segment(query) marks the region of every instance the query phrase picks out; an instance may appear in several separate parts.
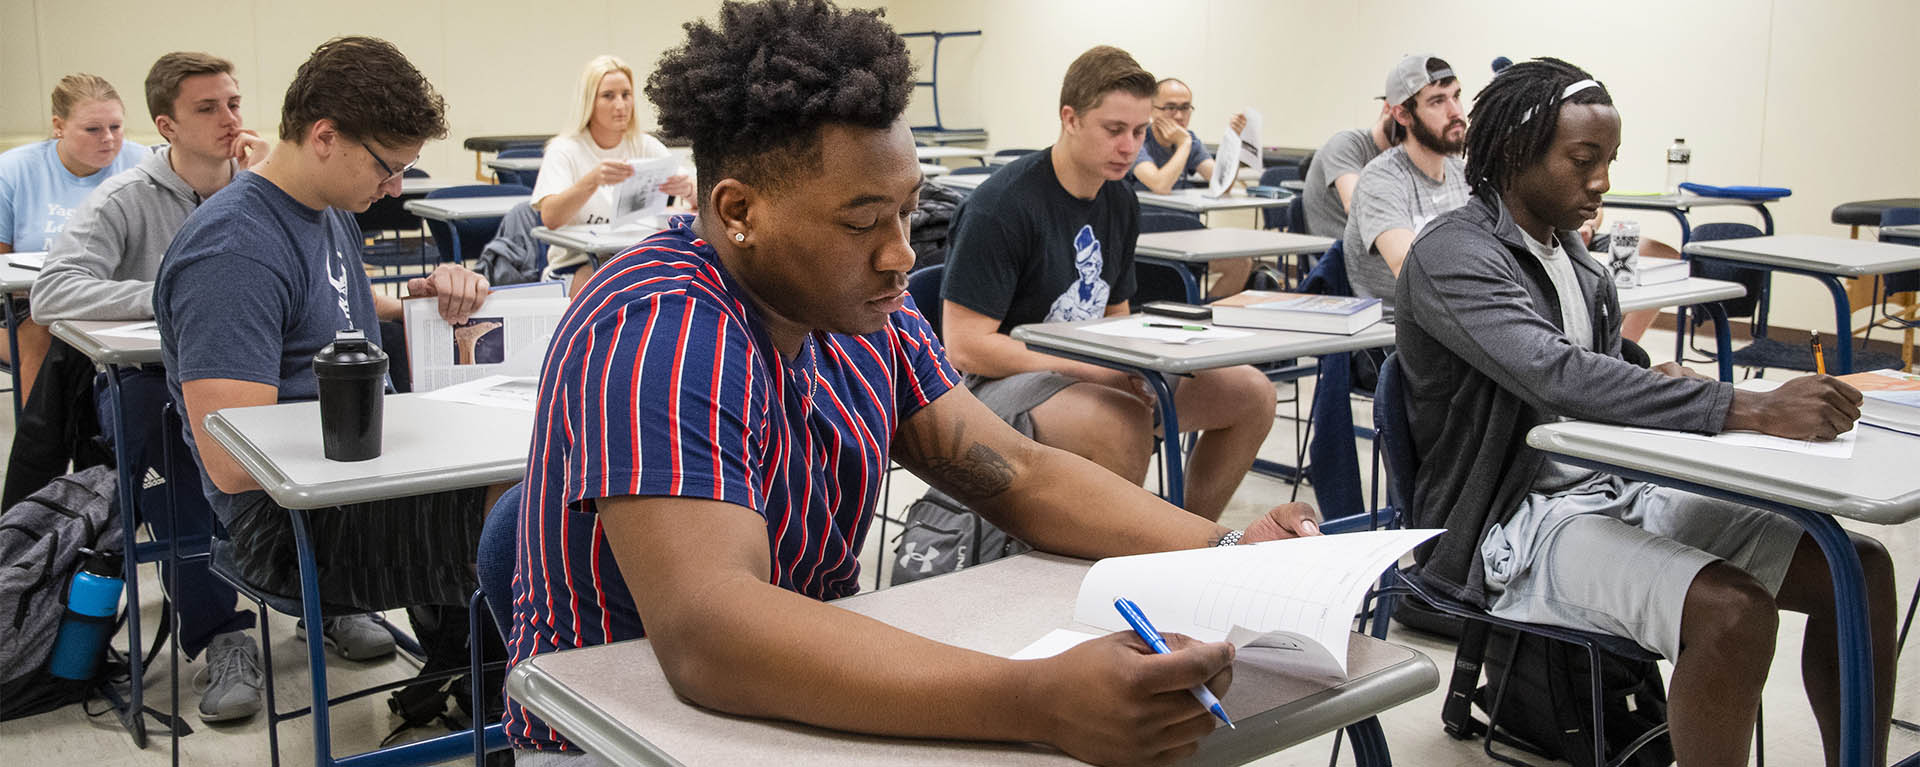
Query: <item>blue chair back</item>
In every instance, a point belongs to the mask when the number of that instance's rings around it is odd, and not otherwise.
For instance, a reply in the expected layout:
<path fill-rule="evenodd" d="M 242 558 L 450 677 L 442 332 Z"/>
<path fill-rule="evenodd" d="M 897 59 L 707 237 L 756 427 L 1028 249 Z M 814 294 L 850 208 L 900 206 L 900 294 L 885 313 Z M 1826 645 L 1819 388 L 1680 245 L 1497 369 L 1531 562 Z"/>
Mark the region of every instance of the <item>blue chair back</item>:
<path fill-rule="evenodd" d="M 1029 154 L 1038 150 L 1023 148 L 1004 148 L 994 152 L 992 156 L 1013 158 Z"/>
<path fill-rule="evenodd" d="M 1330 531 L 1351 529 L 1365 518 L 1366 505 L 1361 484 L 1359 462 L 1353 439 L 1355 432 L 1350 398 L 1354 391 L 1351 370 L 1351 352 L 1320 355 L 1312 411 L 1312 435 L 1307 448 L 1309 459 L 1307 470 L 1315 489 L 1316 499 Z M 1335 241 L 1302 281 L 1298 292 L 1326 295 L 1353 296 L 1346 276 L 1341 242 Z"/>
<path fill-rule="evenodd" d="M 1375 391 L 1374 404 L 1375 442 L 1379 449 L 1388 474 L 1386 488 L 1388 503 L 1396 512 L 1395 516 L 1404 519 L 1408 517 L 1419 460 L 1413 445 L 1404 387 L 1397 354 L 1391 354 L 1381 366 Z"/>
<path fill-rule="evenodd" d="M 1762 304 L 1770 282 L 1768 270 L 1699 261 L 1694 261 L 1690 272 L 1694 276 L 1737 282 L 1746 287 L 1748 293 L 1744 297 L 1718 302 L 1730 317 L 1752 316 Z M 1691 241 L 1698 242 L 1763 236 L 1764 231 L 1750 224 L 1731 222 L 1717 222 L 1699 225 L 1693 229 Z M 1706 312 L 1696 312 L 1696 322 L 1704 316 Z"/>
<path fill-rule="evenodd" d="M 531 188 L 537 179 L 538 171 L 497 170 L 496 175 L 502 184 L 519 184 Z M 497 159 L 530 158 L 540 158 L 544 156 L 544 145 L 514 147 L 503 150 L 496 155 Z"/>
<path fill-rule="evenodd" d="M 1301 195 L 1295 195 L 1294 199 L 1285 207 L 1261 209 L 1262 227 L 1268 229 L 1284 229 L 1290 231 L 1297 231 L 1292 229 L 1292 209 L 1301 204 Z M 1267 167 L 1263 170 L 1259 181 L 1260 185 L 1277 187 L 1286 181 L 1297 181 L 1302 179 L 1300 167 L 1291 165 Z"/>
<path fill-rule="evenodd" d="M 1139 221 L 1139 233 L 1143 234 L 1160 232 L 1183 231 L 1205 228 L 1205 224 L 1198 215 L 1142 205 Z"/>
<path fill-rule="evenodd" d="M 1299 292 L 1321 295 L 1346 296 L 1354 296 L 1344 265 L 1343 241 L 1337 239 L 1319 258 L 1300 283 Z"/>
<path fill-rule="evenodd" d="M 1199 303 L 1203 300 L 1198 283 L 1192 272 L 1183 265 L 1173 265 L 1137 260 L 1135 264 L 1136 290 L 1132 301 L 1136 305 L 1152 301 L 1171 301 L 1181 303 Z M 1205 228 L 1198 215 L 1142 205 L 1139 221 L 1139 230 L 1142 234 L 1158 232 L 1184 231 Z"/>
<path fill-rule="evenodd" d="M 944 264 L 936 264 L 919 269 L 908 276 L 907 289 L 921 315 L 932 327 L 937 337 L 943 337 L 943 309 L 941 291 L 944 273 Z"/>
<path fill-rule="evenodd" d="M 991 166 L 968 166 L 952 169 L 951 175 L 961 176 L 968 175 L 990 175 L 998 168 Z"/>
<path fill-rule="evenodd" d="M 478 258 L 480 253 L 497 232 L 500 224 L 500 217 L 470 219 L 454 222 L 428 220 L 427 224 L 441 261 L 460 263 Z M 532 190 L 529 186 L 513 184 L 472 184 L 438 189 L 425 195 L 427 199 L 463 198 L 520 195 L 530 195 Z M 454 253 L 453 227 L 458 227 L 460 252 Z"/>
<path fill-rule="evenodd" d="M 511 625 L 512 609 L 512 582 L 516 552 L 519 515 L 523 493 L 523 484 L 515 484 L 502 495 L 489 512 L 483 524 L 476 560 L 477 580 L 495 624 L 504 639 Z"/>
<path fill-rule="evenodd" d="M 1885 276 L 1882 300 L 1898 293 L 1920 290 L 1920 270 L 1889 274 Z M 1882 212 L 1880 225 L 1884 227 L 1920 224 L 1920 208 L 1892 208 Z M 1910 246 L 1920 246 L 1920 238 L 1890 236 L 1882 233 L 1879 241 Z"/>

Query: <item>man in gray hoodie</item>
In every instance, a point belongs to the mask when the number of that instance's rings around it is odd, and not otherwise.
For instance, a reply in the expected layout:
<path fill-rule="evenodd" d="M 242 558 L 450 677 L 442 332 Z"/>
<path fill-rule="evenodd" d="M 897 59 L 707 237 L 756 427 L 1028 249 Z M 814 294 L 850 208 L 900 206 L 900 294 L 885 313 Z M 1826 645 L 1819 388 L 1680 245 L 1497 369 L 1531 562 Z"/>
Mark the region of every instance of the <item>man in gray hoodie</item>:
<path fill-rule="evenodd" d="M 1802 662 L 1806 691 L 1827 742 L 1827 764 L 1837 764 L 1838 684 L 1833 593 L 1824 556 L 1785 516 L 1559 463 L 1525 444 L 1526 433 L 1538 424 L 1568 418 L 1706 433 L 1747 429 L 1795 439 L 1830 439 L 1854 427 L 1862 395 L 1844 382 L 1821 375 L 1793 379 L 1768 392 L 1740 390 L 1668 362 L 1647 370 L 1621 359 L 1619 302 L 1607 271 L 1588 255 L 1574 229 L 1594 216 L 1608 187 L 1608 166 L 1620 143 L 1620 117 L 1603 85 L 1564 61 L 1544 59 L 1512 65 L 1476 98 L 1468 132 L 1466 174 L 1474 195 L 1467 205 L 1441 215 L 1414 239 L 1400 279 L 1397 350 L 1406 381 L 1408 415 L 1419 464 L 1409 511 L 1412 525 L 1447 529 L 1419 552 L 1422 581 L 1452 596 L 1486 606 L 1496 616 L 1627 637 L 1673 661 L 1669 721 L 1676 762 L 1692 767 L 1745 764 L 1782 609 L 1808 615 Z M 1872 636 L 1878 759 L 1883 765 L 1891 713 L 1895 616 L 1893 566 L 1885 549 L 1867 536 L 1853 535 L 1865 576 Z"/>
<path fill-rule="evenodd" d="M 241 124 L 241 97 L 231 62 L 204 53 L 174 52 L 157 59 L 144 83 L 149 111 L 167 145 L 158 148 L 138 166 L 105 181 L 74 214 L 67 229 L 53 242 L 34 288 L 36 320 L 46 324 L 59 320 L 137 320 L 153 318 L 153 288 L 165 250 L 190 214 L 203 202 L 268 155 L 269 143 Z M 181 568 L 175 600 L 181 611 L 180 638 L 189 659 L 206 649 L 205 691 L 198 709 L 204 722 L 232 721 L 249 717 L 259 709 L 261 672 L 257 648 L 245 633 L 253 625 L 252 614 L 236 612 L 234 589 L 198 564 Z M 328 620 L 326 643 L 347 657 L 363 660 L 392 653 L 392 636 L 362 615 Z M 208 533 L 211 519 L 179 518 L 170 534 L 191 537 Z M 168 520 L 147 518 L 148 524 L 163 525 Z"/>

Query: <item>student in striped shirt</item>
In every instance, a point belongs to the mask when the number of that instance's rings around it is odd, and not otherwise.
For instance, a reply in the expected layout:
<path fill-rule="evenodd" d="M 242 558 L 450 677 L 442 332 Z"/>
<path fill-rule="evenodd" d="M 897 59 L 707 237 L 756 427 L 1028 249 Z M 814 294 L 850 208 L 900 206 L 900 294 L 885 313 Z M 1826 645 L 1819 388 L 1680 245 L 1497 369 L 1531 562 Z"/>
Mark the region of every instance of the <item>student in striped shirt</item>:
<path fill-rule="evenodd" d="M 872 10 L 840 10 L 824 0 L 724 4 L 719 21 L 688 24 L 689 41 L 661 59 L 646 87 L 665 133 L 693 140 L 701 211 L 603 265 L 573 300 L 554 337 L 543 369 L 521 514 L 509 646 L 513 663 L 547 652 L 648 636 L 675 691 L 696 704 L 726 712 L 878 734 L 1048 743 L 1089 762 L 1162 761 L 1190 754 L 1214 724 L 1184 690 L 1201 682 L 1224 688 L 1233 649 L 1179 638 L 1171 655 L 1154 655 L 1131 636 L 1114 634 L 1049 659 L 1015 662 L 933 642 L 822 603 L 855 593 L 860 552 L 889 456 L 1039 549 L 1087 558 L 1313 534 L 1311 507 L 1284 505 L 1241 534 L 1180 510 L 1084 459 L 1023 439 L 961 387 L 933 332 L 904 291 L 912 259 L 906 227 L 923 183 L 903 113 L 914 79 L 904 43 Z M 505 723 L 520 765 L 593 765 L 598 761 L 510 700 Z"/>

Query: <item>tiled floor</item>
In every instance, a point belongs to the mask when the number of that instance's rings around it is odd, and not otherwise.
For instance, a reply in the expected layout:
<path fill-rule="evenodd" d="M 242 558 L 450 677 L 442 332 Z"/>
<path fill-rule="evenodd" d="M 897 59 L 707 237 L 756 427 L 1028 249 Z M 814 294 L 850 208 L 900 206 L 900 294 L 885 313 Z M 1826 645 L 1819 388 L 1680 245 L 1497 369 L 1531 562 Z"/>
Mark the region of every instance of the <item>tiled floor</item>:
<path fill-rule="evenodd" d="M 0 760 L 10 764 L 86 763 L 89 767 L 166 764 L 168 756 L 165 739 L 139 751 L 109 717 L 90 718 L 77 706 L 0 726 Z M 1818 736 L 1800 688 L 1797 652 L 1804 623 L 1790 614 L 1782 618 L 1777 656 L 1766 691 L 1766 754 L 1771 765 L 1815 765 L 1822 762 Z M 1425 767 L 1491 764 L 1476 744 L 1451 740 L 1437 721 L 1442 692 L 1436 692 L 1386 713 L 1381 718 L 1397 763 Z M 189 717 L 197 732 L 181 741 L 183 762 L 195 765 L 255 765 L 267 762 L 266 727 L 261 717 L 232 727 L 206 726 Z M 337 754 L 372 748 L 395 727 L 381 696 L 335 707 L 333 730 Z M 292 619 L 277 616 L 272 622 L 278 692 L 284 705 L 298 705 L 307 693 L 304 647 L 292 634 Z M 1292 486 L 1254 475 L 1241 486 L 1223 521 L 1242 527 L 1271 505 L 1286 500 Z M 1892 551 L 1900 570 L 1902 609 L 1911 595 L 1916 571 L 1909 566 L 1920 553 L 1920 527 L 1912 524 L 1895 529 L 1853 524 L 1850 528 L 1879 537 Z M 336 691 L 410 675 L 415 669 L 407 662 L 356 663 L 330 659 L 330 683 Z M 1906 653 L 1895 713 L 1906 720 L 1920 719 L 1920 651 Z M 310 727 L 304 718 L 281 727 L 281 752 L 290 765 L 311 760 Z M 1331 736 L 1261 760 L 1260 765 L 1326 765 Z M 1427 653 L 1442 671 L 1451 667 L 1452 646 L 1396 627 L 1392 639 Z M 1269 457 L 1292 462 L 1291 404 L 1279 405 L 1282 417 L 1264 451 Z M 896 472 L 888 506 L 897 516 L 925 487 L 906 472 Z M 159 581 L 150 568 L 142 583 L 144 625 L 157 626 Z M 151 705 L 165 709 L 169 678 L 164 659 L 147 677 Z M 1893 750 L 1898 755 L 1920 750 L 1920 736 L 1896 730 Z M 867 544 L 866 562 L 890 562 L 877 530 Z M 1671 335 L 1654 331 L 1645 344 L 1659 358 L 1660 350 L 1672 348 Z M 0 435 L 10 442 L 12 429 L 10 409 L 0 408 Z M 190 711 L 198 699 L 189 686 L 182 689 L 182 706 Z M 1364 402 L 1356 402 L 1356 421 L 1366 423 L 1371 416 Z M 190 685 L 199 665 L 193 662 L 183 667 L 181 677 Z M 1312 487 L 1302 487 L 1300 497 L 1312 502 Z M 1341 764 L 1353 763 L 1349 752 L 1340 756 Z M 404 615 L 394 614 L 390 618 L 404 626 Z M 420 729 L 416 738 L 434 734 Z"/>

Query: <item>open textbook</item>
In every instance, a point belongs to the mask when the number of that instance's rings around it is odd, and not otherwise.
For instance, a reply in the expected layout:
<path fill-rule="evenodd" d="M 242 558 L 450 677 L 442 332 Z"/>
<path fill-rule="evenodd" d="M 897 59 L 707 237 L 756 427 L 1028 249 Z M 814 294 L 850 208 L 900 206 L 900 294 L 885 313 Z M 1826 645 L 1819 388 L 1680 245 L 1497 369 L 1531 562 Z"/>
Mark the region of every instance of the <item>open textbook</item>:
<path fill-rule="evenodd" d="M 1346 679 L 1349 632 L 1362 599 L 1387 566 L 1442 530 L 1422 529 L 1373 531 L 1102 559 L 1084 576 L 1075 604 L 1073 621 L 1106 631 L 1126 631 L 1130 628 L 1113 606 L 1116 596 L 1133 600 L 1162 633 L 1179 633 L 1204 641 L 1229 641 L 1237 647 L 1271 648 L 1263 655 L 1273 666 L 1302 675 Z M 1056 654 L 1096 635 L 1064 629 L 1053 632 L 1012 657 L 1031 658 Z"/>
<path fill-rule="evenodd" d="M 413 392 L 428 392 L 489 377 L 500 376 L 532 379 L 538 375 L 551 338 L 568 304 L 563 282 L 547 282 L 495 289 L 482 306 L 461 326 L 452 326 L 440 316 L 436 299 L 428 297 L 402 301 Z"/>

